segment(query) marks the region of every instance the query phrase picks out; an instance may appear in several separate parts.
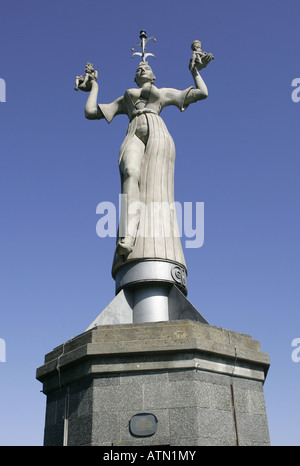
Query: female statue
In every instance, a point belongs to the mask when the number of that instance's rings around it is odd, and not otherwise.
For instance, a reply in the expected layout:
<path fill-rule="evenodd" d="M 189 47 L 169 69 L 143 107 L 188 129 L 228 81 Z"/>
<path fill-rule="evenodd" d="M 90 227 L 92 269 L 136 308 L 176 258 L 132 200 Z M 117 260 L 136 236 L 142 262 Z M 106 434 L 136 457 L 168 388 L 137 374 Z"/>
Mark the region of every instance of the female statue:
<path fill-rule="evenodd" d="M 152 70 L 147 61 L 142 61 L 136 70 L 135 81 L 138 87 L 129 89 L 112 103 L 104 104 L 98 104 L 98 85 L 95 74 L 91 73 L 77 82 L 78 89 L 89 93 L 85 108 L 85 115 L 87 119 L 105 119 L 109 124 L 116 115 L 126 114 L 130 120 L 126 136 L 120 150 L 119 161 L 123 199 L 127 199 L 126 206 L 121 207 L 121 218 L 126 225 L 126 234 L 118 235 L 113 267 L 113 274 L 125 261 L 139 259 L 158 258 L 177 262 L 185 267 L 185 262 L 179 237 L 175 234 L 177 224 L 174 206 L 174 174 L 175 148 L 173 140 L 160 116 L 161 111 L 167 106 L 173 105 L 183 111 L 192 103 L 206 98 L 208 94 L 206 85 L 199 73 L 213 58 L 212 54 L 207 54 L 190 69 L 196 86 L 181 90 L 170 88 L 156 88 L 155 83 L 155 77 Z M 166 210 L 142 217 L 141 210 L 137 216 L 136 207 L 142 203 L 146 208 L 157 203 L 167 208 L 168 212 Z M 149 227 L 148 223 L 156 223 L 156 235 L 144 233 Z"/>

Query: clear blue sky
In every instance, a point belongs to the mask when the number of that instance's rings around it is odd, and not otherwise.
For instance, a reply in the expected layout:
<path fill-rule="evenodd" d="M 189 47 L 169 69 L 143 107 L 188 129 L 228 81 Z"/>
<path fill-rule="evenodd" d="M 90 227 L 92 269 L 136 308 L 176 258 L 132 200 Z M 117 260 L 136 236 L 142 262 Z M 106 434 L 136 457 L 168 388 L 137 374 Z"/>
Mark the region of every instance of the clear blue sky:
<path fill-rule="evenodd" d="M 0 364 L 0 445 L 42 445 L 46 399 L 35 376 L 36 367 L 42 365 L 45 354 L 60 344 L 82 332 L 114 297 L 114 282 L 110 274 L 115 238 L 100 239 L 96 233 L 96 206 L 103 201 L 117 202 L 120 185 L 118 170 L 118 151 L 127 129 L 127 117 L 120 116 L 109 125 L 104 121 L 89 121 L 84 118 L 85 93 L 73 91 L 75 75 L 83 73 L 86 61 L 90 60 L 99 71 L 100 102 L 111 102 L 132 85 L 138 58 L 131 58 L 131 48 L 137 41 L 141 28 L 158 39 L 150 48 L 156 57 L 151 63 L 157 78 L 156 86 L 183 89 L 193 84 L 188 68 L 191 41 L 201 39 L 204 50 L 214 52 L 215 59 L 202 73 L 209 90 L 209 99 L 190 106 L 184 114 L 172 107 L 161 113 L 176 143 L 175 198 L 181 202 L 205 202 L 205 243 L 200 249 L 185 249 L 188 272 L 189 299 L 212 325 L 248 334 L 261 342 L 262 350 L 270 354 L 271 366 L 264 389 L 272 445 L 300 445 L 299 422 L 300 363 L 292 362 L 292 340 L 300 337 L 299 265 L 300 261 L 299 180 L 300 157 L 299 142 L 300 103 L 291 101 L 292 80 L 300 76 L 299 42 L 300 4 L 298 0 L 206 0 L 99 1 L 91 0 L 11 0 L 1 4 L 1 46 L 0 77 L 6 81 L 6 102 L 0 103 L 1 136 L 0 141 L 1 264 L 0 337 L 6 341 L 6 362 Z"/>

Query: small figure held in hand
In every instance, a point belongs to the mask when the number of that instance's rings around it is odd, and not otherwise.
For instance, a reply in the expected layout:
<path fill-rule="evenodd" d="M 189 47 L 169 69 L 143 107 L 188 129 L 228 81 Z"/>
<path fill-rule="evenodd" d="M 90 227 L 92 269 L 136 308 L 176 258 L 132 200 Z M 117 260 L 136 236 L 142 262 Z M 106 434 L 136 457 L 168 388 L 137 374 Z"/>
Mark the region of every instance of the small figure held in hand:
<path fill-rule="evenodd" d="M 197 40 L 195 40 L 191 45 L 192 51 L 193 49 L 193 54 L 191 60 L 190 59 L 189 69 L 192 70 L 195 66 L 197 70 L 198 70 L 203 68 L 214 58 L 212 54 L 202 51 L 202 45 L 201 41 Z"/>
<path fill-rule="evenodd" d="M 83 77 L 82 75 L 76 76 L 76 79 L 75 86 L 74 90 L 78 91 L 80 89 L 86 91 L 90 91 L 91 86 L 90 85 L 90 81 L 92 80 L 96 80 L 97 82 L 98 75 L 98 71 L 94 70 L 93 66 L 94 65 L 89 62 L 87 62 L 85 69 L 85 76 Z"/>

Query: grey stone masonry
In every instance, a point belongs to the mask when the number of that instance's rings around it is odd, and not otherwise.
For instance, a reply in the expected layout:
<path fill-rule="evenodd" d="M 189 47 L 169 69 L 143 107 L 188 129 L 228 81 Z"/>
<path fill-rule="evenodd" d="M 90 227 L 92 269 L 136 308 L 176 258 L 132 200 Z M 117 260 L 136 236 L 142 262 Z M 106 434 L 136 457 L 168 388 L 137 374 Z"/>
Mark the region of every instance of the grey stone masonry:
<path fill-rule="evenodd" d="M 269 356 L 261 351 L 259 342 L 246 335 L 194 321 L 181 320 L 177 321 L 102 326 L 93 328 L 58 347 L 45 356 L 44 365 L 37 369 L 37 379 L 43 383 L 43 390 L 47 398 L 44 445 L 100 445 L 105 446 L 120 445 L 168 445 L 173 446 L 206 445 L 211 446 L 270 445 L 263 389 L 263 385 L 269 366 Z M 134 435 L 130 429 L 130 420 L 136 415 L 151 414 L 158 421 L 150 435 Z"/>

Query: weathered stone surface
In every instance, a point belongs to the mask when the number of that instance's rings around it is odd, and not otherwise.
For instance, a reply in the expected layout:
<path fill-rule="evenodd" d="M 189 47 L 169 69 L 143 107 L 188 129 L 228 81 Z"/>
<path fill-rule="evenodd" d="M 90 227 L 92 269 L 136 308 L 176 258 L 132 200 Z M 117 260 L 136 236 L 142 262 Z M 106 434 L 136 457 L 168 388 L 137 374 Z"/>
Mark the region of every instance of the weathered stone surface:
<path fill-rule="evenodd" d="M 37 377 L 43 384 L 44 392 L 47 396 L 47 405 L 45 435 L 45 445 L 269 445 L 269 438 L 263 391 L 263 385 L 269 364 L 269 356 L 261 352 L 259 343 L 249 336 L 192 321 L 172 322 L 110 326 L 93 329 L 55 349 L 45 357 L 45 364 L 37 370 Z M 157 430 L 152 437 L 139 438 L 132 435 L 129 430 L 130 418 L 139 413 L 151 413 L 158 418 Z"/>

